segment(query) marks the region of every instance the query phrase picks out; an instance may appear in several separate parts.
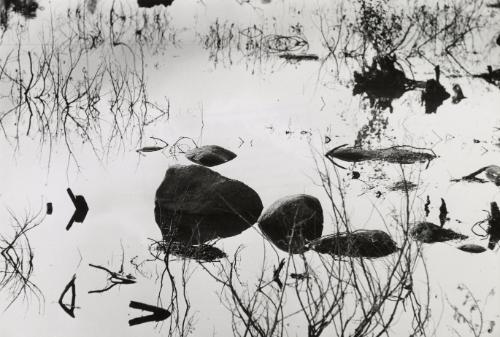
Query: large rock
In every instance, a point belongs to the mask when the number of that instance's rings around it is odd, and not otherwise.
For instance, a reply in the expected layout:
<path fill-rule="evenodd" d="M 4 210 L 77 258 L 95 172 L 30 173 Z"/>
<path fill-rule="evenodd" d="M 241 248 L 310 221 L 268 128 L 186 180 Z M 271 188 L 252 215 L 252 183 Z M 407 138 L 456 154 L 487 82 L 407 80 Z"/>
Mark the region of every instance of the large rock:
<path fill-rule="evenodd" d="M 261 230 L 267 238 L 281 250 L 292 253 L 300 253 L 306 250 L 306 244 L 311 241 L 320 237 L 323 229 L 323 214 L 320 202 L 314 197 L 307 195 L 301 194 L 284 197 L 278 200 L 268 207 L 258 220 L 259 226 Z"/>
<path fill-rule="evenodd" d="M 323 237 L 311 243 L 310 247 L 314 250 L 320 253 L 341 256 L 375 258 L 386 256 L 395 252 L 399 249 L 396 244 L 386 232 L 379 230 L 357 230 L 357 231 L 342 233 L 337 233 Z"/>
<path fill-rule="evenodd" d="M 212 239 L 230 237 L 238 234 L 250 227 L 256 222 L 263 208 L 262 203 L 257 193 L 251 188 L 239 181 L 227 178 L 205 167 L 194 165 L 184 166 L 176 165 L 170 167 L 166 173 L 164 179 L 156 192 L 155 205 L 155 219 L 160 228 L 165 239 L 171 239 L 175 241 L 188 242 L 192 244 L 202 243 Z"/>
<path fill-rule="evenodd" d="M 468 238 L 467 236 L 457 233 L 449 229 L 446 229 L 429 222 L 421 222 L 410 229 L 410 234 L 415 240 L 427 243 L 443 242 L 451 240 L 462 240 Z"/>
<path fill-rule="evenodd" d="M 186 152 L 186 158 L 195 163 L 205 166 L 210 167 L 222 164 L 227 162 L 235 158 L 236 154 L 228 150 L 216 145 L 207 145 L 205 146 L 197 147 Z"/>

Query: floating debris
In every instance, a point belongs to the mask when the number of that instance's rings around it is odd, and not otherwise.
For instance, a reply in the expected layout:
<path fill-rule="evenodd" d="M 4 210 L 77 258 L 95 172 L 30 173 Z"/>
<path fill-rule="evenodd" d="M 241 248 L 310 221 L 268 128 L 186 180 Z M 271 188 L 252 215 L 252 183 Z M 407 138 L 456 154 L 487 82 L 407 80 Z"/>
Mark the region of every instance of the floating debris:
<path fill-rule="evenodd" d="M 452 101 L 453 104 L 457 104 L 462 100 L 466 98 L 463 93 L 461 88 L 460 85 L 456 84 L 454 84 L 452 88 L 453 92 Z"/>
<path fill-rule="evenodd" d="M 85 220 L 87 214 L 89 209 L 85 199 L 82 195 L 77 195 L 75 196 L 70 188 L 69 189 L 68 187 L 67 192 L 75 207 L 75 210 L 65 230 L 69 230 L 72 226 L 74 222 L 81 223 Z"/>
<path fill-rule="evenodd" d="M 491 202 L 490 206 L 491 210 L 488 222 L 488 228 L 487 233 L 490 237 L 489 236 L 489 240 L 488 249 L 493 250 L 496 245 L 500 240 L 500 211 L 496 202 Z"/>
<path fill-rule="evenodd" d="M 410 181 L 406 180 L 402 180 L 395 183 L 391 186 L 390 185 L 389 190 L 394 191 L 401 191 L 403 192 L 415 190 L 418 186 L 418 185 Z"/>
<path fill-rule="evenodd" d="M 99 290 L 92 290 L 87 293 L 102 293 L 107 291 L 111 289 L 117 285 L 128 284 L 132 284 L 136 283 L 136 278 L 130 274 L 124 275 L 122 268 L 119 272 L 113 272 L 107 268 L 99 265 L 89 264 L 89 266 L 94 268 L 99 269 L 106 271 L 109 275 L 108 280 L 109 284 L 105 287 Z"/>
<path fill-rule="evenodd" d="M 474 244 L 465 244 L 458 247 L 457 248 L 465 252 L 472 253 L 481 253 L 486 251 L 487 249 L 482 246 Z"/>
<path fill-rule="evenodd" d="M 486 182 L 483 178 L 478 178 L 477 175 L 482 174 L 480 173 L 485 172 L 486 177 L 492 182 L 496 184 L 494 185 L 500 186 L 500 167 L 496 165 L 490 165 L 480 168 L 479 170 L 475 171 L 474 172 L 459 179 L 453 179 L 452 181 L 456 182 L 464 180 L 467 181 L 472 181 L 477 182 L 484 183 Z"/>
<path fill-rule="evenodd" d="M 428 217 L 430 213 L 430 209 L 429 208 L 431 201 L 430 203 L 430 199 L 429 194 L 426 199 L 426 202 L 424 206 L 424 210 L 426 214 L 426 217 Z"/>
<path fill-rule="evenodd" d="M 329 254 L 333 255 L 354 257 L 375 258 L 387 256 L 399 250 L 396 244 L 386 232 L 379 230 L 357 230 L 357 231 L 334 234 L 322 237 L 310 243 L 309 247 L 319 253 L 324 254 Z"/>
<path fill-rule="evenodd" d="M 129 305 L 130 308 L 142 310 L 151 312 L 151 315 L 143 316 L 139 317 L 129 320 L 129 326 L 137 325 L 149 322 L 159 322 L 164 320 L 171 316 L 171 313 L 167 310 L 163 308 L 151 305 L 150 305 L 135 301 L 131 301 Z"/>
<path fill-rule="evenodd" d="M 279 57 L 288 61 L 298 62 L 303 61 L 315 61 L 319 60 L 319 59 L 318 55 L 312 54 L 296 54 L 287 53 L 279 55 Z"/>
<path fill-rule="evenodd" d="M 303 272 L 305 273 L 291 273 L 290 276 L 292 279 L 301 280 L 307 279 L 311 277 L 307 274 L 309 273 Z"/>
<path fill-rule="evenodd" d="M 493 70 L 490 64 L 487 67 L 487 73 L 484 73 L 473 75 L 473 77 L 479 78 L 483 79 L 489 83 L 500 87 L 500 69 Z"/>
<path fill-rule="evenodd" d="M 53 204 L 50 202 L 49 201 L 46 205 L 46 213 L 47 215 L 51 215 L 53 212 Z"/>
<path fill-rule="evenodd" d="M 449 229 L 446 229 L 429 222 L 421 222 L 416 225 L 410 230 L 410 234 L 415 240 L 427 243 L 443 242 L 451 240 L 463 240 L 468 238 L 468 236 L 460 234 Z"/>
<path fill-rule="evenodd" d="M 158 248 L 162 251 L 169 254 L 183 258 L 191 259 L 204 262 L 214 262 L 227 257 L 226 253 L 216 247 L 212 245 L 203 244 L 195 245 L 190 245 L 186 243 L 180 242 L 158 242 Z"/>
<path fill-rule="evenodd" d="M 76 305 L 75 307 L 76 297 L 76 288 L 75 286 L 76 274 L 75 274 L 66 286 L 61 294 L 58 302 L 62 309 L 70 316 L 74 318 L 75 318 L 74 309 L 75 311 Z M 71 291 L 71 302 L 69 305 L 64 303 L 64 298 L 66 294 L 69 291 Z"/>
<path fill-rule="evenodd" d="M 185 155 L 187 159 L 194 163 L 209 167 L 216 166 L 225 163 L 234 159 L 237 155 L 231 151 L 219 146 L 215 145 L 205 145 L 207 146 L 196 147 L 186 152 Z"/>
<path fill-rule="evenodd" d="M 443 227 L 445 222 L 446 222 L 448 213 L 446 203 L 444 199 L 442 197 L 441 199 L 441 205 L 439 209 L 440 213 L 439 214 L 439 218 L 441 227 Z"/>
<path fill-rule="evenodd" d="M 406 164 L 413 164 L 417 162 L 429 162 L 437 157 L 436 155 L 432 150 L 428 149 L 418 148 L 410 146 L 394 146 L 389 148 L 379 149 L 363 149 L 360 147 L 346 147 L 347 143 L 331 150 L 326 153 L 326 157 L 335 165 L 344 168 L 333 161 L 334 158 L 350 162 L 357 162 L 373 160 L 384 161 L 391 163 Z"/>
<path fill-rule="evenodd" d="M 163 145 L 161 146 L 146 146 L 136 150 L 136 152 L 141 153 L 141 154 L 144 153 L 160 151 L 166 148 L 169 144 L 163 140 L 159 138 L 153 137 L 149 137 L 152 139 L 157 140 L 163 143 Z"/>
<path fill-rule="evenodd" d="M 277 268 L 274 269 L 273 274 L 273 279 L 272 281 L 276 283 L 279 288 L 281 289 L 283 288 L 283 284 L 280 278 L 280 274 L 285 264 L 285 259 L 282 259 L 279 264 Z"/>

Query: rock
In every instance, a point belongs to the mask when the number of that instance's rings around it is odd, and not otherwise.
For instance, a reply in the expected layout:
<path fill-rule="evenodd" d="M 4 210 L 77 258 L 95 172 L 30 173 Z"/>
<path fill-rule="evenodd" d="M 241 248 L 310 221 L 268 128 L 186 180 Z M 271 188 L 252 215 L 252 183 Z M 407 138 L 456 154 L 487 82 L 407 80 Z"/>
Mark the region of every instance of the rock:
<path fill-rule="evenodd" d="M 228 150 L 216 145 L 207 145 L 205 146 L 197 147 L 186 152 L 186 158 L 195 163 L 205 166 L 210 167 L 222 164 L 227 162 L 235 158 L 236 154 Z"/>
<path fill-rule="evenodd" d="M 475 244 L 465 244 L 458 247 L 457 248 L 465 252 L 472 253 L 481 253 L 486 251 L 486 248 L 483 247 Z"/>
<path fill-rule="evenodd" d="M 258 220 L 259 226 L 261 230 L 267 238 L 281 250 L 292 253 L 301 253 L 307 250 L 306 245 L 309 241 L 315 240 L 321 236 L 323 228 L 323 213 L 320 202 L 317 198 L 308 195 L 301 194 L 284 197 L 278 200 L 268 207 Z"/>
<path fill-rule="evenodd" d="M 410 146 L 393 146 L 389 148 L 373 149 L 364 149 L 357 146 L 349 147 L 345 144 L 334 148 L 326 153 L 325 155 L 331 162 L 337 166 L 342 167 L 334 162 L 333 159 L 338 159 L 350 162 L 358 162 L 374 160 L 400 164 L 413 164 L 419 162 L 429 162 L 436 158 L 436 154 L 430 149 L 418 148 Z"/>
<path fill-rule="evenodd" d="M 468 238 L 468 236 L 457 233 L 449 229 L 446 229 L 429 222 L 421 222 L 416 225 L 410 230 L 410 234 L 415 240 L 420 241 L 425 243 L 429 243 L 442 242 L 452 240 L 462 240 Z"/>
<path fill-rule="evenodd" d="M 175 242 L 170 243 L 162 243 L 157 247 L 160 251 L 182 258 L 195 260 L 205 262 L 214 262 L 227 257 L 226 253 L 214 246 L 205 244 L 193 245 L 183 243 Z"/>
<path fill-rule="evenodd" d="M 171 239 L 175 241 L 186 242 L 193 244 L 202 243 L 217 238 L 223 238 L 236 235 L 255 224 L 263 208 L 260 198 L 255 191 L 240 181 L 227 178 L 203 166 L 193 165 L 184 166 L 174 165 L 168 169 L 162 182 L 156 192 L 155 205 L 155 219 L 160 228 L 165 239 Z"/>
<path fill-rule="evenodd" d="M 310 248 L 322 254 L 328 254 L 340 256 L 375 258 L 386 256 L 391 254 L 399 250 L 396 244 L 386 232 L 379 230 L 359 230 L 347 233 L 339 233 L 325 236 L 315 241 L 310 244 Z"/>

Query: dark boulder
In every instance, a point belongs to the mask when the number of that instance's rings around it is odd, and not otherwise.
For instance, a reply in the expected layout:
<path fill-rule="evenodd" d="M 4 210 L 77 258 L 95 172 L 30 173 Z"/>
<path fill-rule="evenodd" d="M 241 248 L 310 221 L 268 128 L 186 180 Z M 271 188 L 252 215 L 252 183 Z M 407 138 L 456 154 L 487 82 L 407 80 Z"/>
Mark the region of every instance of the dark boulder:
<path fill-rule="evenodd" d="M 462 240 L 468 238 L 466 235 L 460 234 L 453 231 L 449 229 L 446 229 L 429 222 L 422 222 L 415 225 L 410 231 L 411 236 L 416 240 L 421 242 L 428 243 L 442 242 L 452 240 Z"/>
<path fill-rule="evenodd" d="M 255 224 L 263 208 L 260 198 L 255 191 L 240 181 L 227 178 L 203 166 L 191 165 L 186 166 L 174 165 L 168 169 L 162 182 L 156 192 L 155 205 L 155 219 L 160 228 L 165 239 L 174 241 L 187 242 L 192 244 L 201 243 L 217 238 L 223 238 L 236 235 Z"/>
<path fill-rule="evenodd" d="M 309 241 L 315 240 L 321 236 L 323 228 L 323 213 L 320 202 L 317 198 L 308 195 L 301 194 L 284 197 L 278 200 L 268 207 L 258 220 L 259 226 L 261 230 L 267 238 L 281 250 L 292 253 L 301 253 L 307 250 L 306 245 Z"/>
<path fill-rule="evenodd" d="M 339 233 L 325 236 L 311 243 L 310 248 L 320 253 L 341 256 L 375 258 L 386 256 L 395 252 L 399 249 L 396 244 L 386 232 L 379 230 L 359 230 L 351 232 Z"/>
<path fill-rule="evenodd" d="M 195 163 L 205 166 L 210 167 L 222 164 L 227 162 L 235 158 L 236 154 L 226 149 L 216 145 L 207 145 L 205 146 L 197 147 L 186 152 L 186 158 Z"/>

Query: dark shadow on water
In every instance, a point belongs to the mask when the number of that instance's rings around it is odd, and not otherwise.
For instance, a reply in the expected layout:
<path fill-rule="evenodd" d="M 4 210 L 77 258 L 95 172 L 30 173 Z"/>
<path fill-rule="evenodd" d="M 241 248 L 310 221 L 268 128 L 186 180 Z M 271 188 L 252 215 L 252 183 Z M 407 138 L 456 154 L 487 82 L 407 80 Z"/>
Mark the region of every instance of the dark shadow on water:
<path fill-rule="evenodd" d="M 393 112 L 392 101 L 401 97 L 406 92 L 423 86 L 422 82 L 417 81 L 407 78 L 405 74 L 402 70 L 396 68 L 396 56 L 383 56 L 374 58 L 371 66 L 363 68 L 361 73 L 356 71 L 354 73 L 354 78 L 355 84 L 353 90 L 353 95 L 364 94 L 369 99 L 371 108 L 383 109 L 388 109 Z"/>
<path fill-rule="evenodd" d="M 6 28 L 8 25 L 9 15 L 9 11 L 15 12 L 21 15 L 27 19 L 35 18 L 36 17 L 39 6 L 38 2 L 34 0 L 0 0 L 0 23 L 2 27 Z"/>
<path fill-rule="evenodd" d="M 149 315 L 137 317 L 129 320 L 129 326 L 132 326 L 149 322 L 159 322 L 164 320 L 171 316 L 171 313 L 167 310 L 163 308 L 151 305 L 150 305 L 135 301 L 131 301 L 129 305 L 130 308 L 151 312 L 151 314 Z"/>
<path fill-rule="evenodd" d="M 72 226 L 74 222 L 81 223 L 85 220 L 87 214 L 89 209 L 85 199 L 82 195 L 77 195 L 75 196 L 72 192 L 70 188 L 68 188 L 67 191 L 68 194 L 75 207 L 75 210 L 71 219 L 70 219 L 66 228 L 66 230 L 69 230 Z"/>
<path fill-rule="evenodd" d="M 140 7 L 149 8 L 162 5 L 166 7 L 170 6 L 174 1 L 175 0 L 138 0 L 138 6 Z"/>

